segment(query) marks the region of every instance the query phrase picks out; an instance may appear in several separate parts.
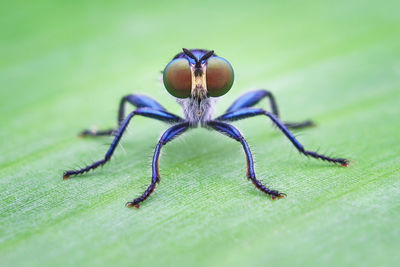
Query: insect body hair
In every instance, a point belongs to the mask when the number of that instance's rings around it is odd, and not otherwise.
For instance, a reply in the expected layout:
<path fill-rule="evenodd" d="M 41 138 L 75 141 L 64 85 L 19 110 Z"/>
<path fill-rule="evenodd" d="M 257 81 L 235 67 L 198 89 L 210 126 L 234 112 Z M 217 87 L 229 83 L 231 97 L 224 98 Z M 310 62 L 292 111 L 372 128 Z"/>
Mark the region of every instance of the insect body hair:
<path fill-rule="evenodd" d="M 185 119 L 193 126 L 197 125 L 199 122 L 202 126 L 206 122 L 212 120 L 213 115 L 216 102 L 217 102 L 217 98 L 209 97 L 203 99 L 200 101 L 194 98 L 187 98 L 183 99 L 177 98 L 176 100 L 182 107 Z"/>

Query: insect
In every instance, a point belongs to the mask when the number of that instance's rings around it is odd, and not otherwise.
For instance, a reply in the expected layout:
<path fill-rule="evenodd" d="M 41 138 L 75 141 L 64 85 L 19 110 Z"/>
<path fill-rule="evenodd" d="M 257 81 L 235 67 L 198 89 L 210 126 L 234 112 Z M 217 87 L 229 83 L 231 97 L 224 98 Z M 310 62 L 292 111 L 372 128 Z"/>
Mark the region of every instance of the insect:
<path fill-rule="evenodd" d="M 169 112 L 155 100 L 147 96 L 135 94 L 128 95 L 122 98 L 119 106 L 118 121 L 118 128 L 100 131 L 86 130 L 80 133 L 84 136 L 95 136 L 112 135 L 114 139 L 109 149 L 103 158 L 82 169 L 65 171 L 63 177 L 64 179 L 85 173 L 105 164 L 110 160 L 128 125 L 134 116 L 142 116 L 162 121 L 173 125 L 164 132 L 156 146 L 152 161 L 152 176 L 150 184 L 142 195 L 125 204 L 126 206 L 139 208 L 141 203 L 151 195 L 160 179 L 158 163 L 162 147 L 172 140 L 190 129 L 200 126 L 220 133 L 239 142 L 242 146 L 246 157 L 247 165 L 247 178 L 253 183 L 256 188 L 275 199 L 285 197 L 285 194 L 268 188 L 256 178 L 254 167 L 253 158 L 248 144 L 238 129 L 229 123 L 247 118 L 258 116 L 266 116 L 286 136 L 299 152 L 304 155 L 348 167 L 349 161 L 343 158 L 333 158 L 312 151 L 306 150 L 289 130 L 313 125 L 312 121 L 307 121 L 296 123 L 283 123 L 279 118 L 278 108 L 274 97 L 270 91 L 264 90 L 258 90 L 247 92 L 236 100 L 223 115 L 213 118 L 213 111 L 217 98 L 222 96 L 230 90 L 234 81 L 234 72 L 230 63 L 225 59 L 216 55 L 213 50 L 193 49 L 189 50 L 183 47 L 183 51 L 179 53 L 168 63 L 163 72 L 163 82 L 166 89 L 177 101 L 183 108 L 184 119 Z M 253 107 L 264 98 L 268 98 L 271 106 L 271 111 Z M 125 116 L 125 103 L 131 104 L 137 108 Z"/>

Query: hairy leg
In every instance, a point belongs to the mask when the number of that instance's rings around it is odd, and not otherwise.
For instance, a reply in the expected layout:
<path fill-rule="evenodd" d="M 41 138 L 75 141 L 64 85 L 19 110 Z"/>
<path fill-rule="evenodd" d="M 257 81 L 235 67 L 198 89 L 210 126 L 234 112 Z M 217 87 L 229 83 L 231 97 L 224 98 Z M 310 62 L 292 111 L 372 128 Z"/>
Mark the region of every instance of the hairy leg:
<path fill-rule="evenodd" d="M 265 98 L 269 99 L 272 112 L 275 116 L 279 118 L 279 113 L 277 104 L 275 99 L 273 95 L 270 91 L 261 89 L 263 90 L 257 90 L 248 92 L 241 96 L 236 100 L 233 103 L 228 109 L 225 113 L 229 113 L 241 109 L 251 107 L 255 105 Z M 308 120 L 307 121 L 296 123 L 289 122 L 285 123 L 286 126 L 293 129 L 306 127 L 315 125 L 312 121 Z"/>
<path fill-rule="evenodd" d="M 223 122 L 215 121 L 211 121 L 206 124 L 221 133 L 241 143 L 246 156 L 247 166 L 247 176 L 252 182 L 256 187 L 256 188 L 265 193 L 269 195 L 274 199 L 278 197 L 279 198 L 284 198 L 285 194 L 268 188 L 259 181 L 256 177 L 254 168 L 254 164 L 251 152 L 249 147 L 246 141 L 239 131 L 233 126 L 229 124 Z"/>
<path fill-rule="evenodd" d="M 155 100 L 147 96 L 143 95 L 136 94 L 132 94 L 123 97 L 120 102 L 118 116 L 118 122 L 117 120 L 118 125 L 116 129 L 98 130 L 100 131 L 87 129 L 82 131 L 80 134 L 82 136 L 98 136 L 111 135 L 116 132 L 118 128 L 122 123 L 125 117 L 126 103 L 130 103 L 137 108 L 149 108 L 157 110 L 166 111 L 164 107 Z M 160 119 L 163 121 L 165 120 Z"/>
<path fill-rule="evenodd" d="M 137 198 L 130 202 L 127 202 L 126 205 L 128 207 L 133 207 L 140 208 L 140 203 L 147 199 L 154 190 L 156 186 L 156 183 L 159 183 L 160 179 L 159 166 L 158 168 L 161 148 L 169 142 L 184 132 L 189 128 L 189 122 L 185 122 L 173 126 L 164 132 L 157 145 L 153 156 L 152 165 L 152 179 L 150 184 L 141 196 Z"/>
<path fill-rule="evenodd" d="M 166 121 L 173 123 L 178 123 L 183 121 L 182 119 L 170 113 L 164 111 L 147 108 L 139 108 L 132 112 L 124 119 L 115 135 L 114 139 L 108 151 L 105 155 L 103 159 L 99 160 L 88 166 L 78 170 L 73 170 L 65 171 L 63 175 L 64 179 L 68 179 L 72 175 L 77 175 L 82 174 L 103 165 L 110 160 L 114 152 L 114 151 L 123 135 L 129 123 L 134 116 L 137 115 L 156 119 Z"/>
<path fill-rule="evenodd" d="M 235 121 L 243 119 L 260 115 L 264 115 L 270 118 L 275 125 L 279 128 L 292 143 L 296 147 L 299 152 L 306 156 L 310 156 L 314 158 L 334 163 L 338 163 L 344 166 L 348 166 L 349 162 L 347 159 L 341 158 L 333 158 L 317 153 L 317 152 L 305 150 L 305 149 L 289 130 L 285 124 L 280 121 L 275 115 L 262 109 L 254 108 L 244 108 L 239 110 L 238 110 L 227 113 L 217 118 L 216 120 L 221 121 Z"/>

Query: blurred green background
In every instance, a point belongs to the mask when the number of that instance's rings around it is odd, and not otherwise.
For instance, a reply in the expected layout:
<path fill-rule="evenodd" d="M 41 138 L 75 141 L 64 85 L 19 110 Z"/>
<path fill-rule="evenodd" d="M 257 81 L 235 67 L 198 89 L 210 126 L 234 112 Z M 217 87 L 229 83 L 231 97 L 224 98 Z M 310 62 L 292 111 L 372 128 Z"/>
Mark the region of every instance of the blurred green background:
<path fill-rule="evenodd" d="M 187 265 L 194 266 L 295 265 L 354 266 L 397 265 L 400 259 L 400 182 L 399 178 L 400 142 L 400 21 L 398 1 L 185 1 L 14 1 L 1 3 L 0 12 L 0 102 L 0 266 L 85 265 Z M 83 166 L 104 156 L 111 138 L 85 139 L 76 137 L 79 130 L 95 125 L 104 129 L 115 125 L 119 99 L 129 93 L 144 93 L 154 97 L 172 112 L 181 114 L 180 108 L 162 87 L 160 71 L 182 47 L 212 49 L 230 61 L 235 70 L 235 83 L 230 92 L 220 100 L 217 112 L 222 113 L 234 99 L 249 89 L 268 88 L 274 92 L 284 120 L 294 121 L 312 118 L 319 126 L 295 132 L 306 148 L 331 155 L 352 158 L 356 163 L 347 169 L 301 156 L 281 133 L 274 129 L 266 118 L 256 118 L 235 124 L 240 128 L 253 150 L 258 178 L 271 187 L 287 193 L 287 199 L 272 201 L 245 179 L 245 159 L 240 146 L 221 135 L 202 129 L 193 130 L 166 146 L 160 164 L 162 179 L 154 194 L 138 210 L 126 209 L 124 204 L 143 192 L 150 180 L 150 161 L 156 142 L 167 125 L 144 118 L 135 118 L 111 162 L 102 168 L 83 176 L 65 181 L 61 179 L 63 170 Z"/>

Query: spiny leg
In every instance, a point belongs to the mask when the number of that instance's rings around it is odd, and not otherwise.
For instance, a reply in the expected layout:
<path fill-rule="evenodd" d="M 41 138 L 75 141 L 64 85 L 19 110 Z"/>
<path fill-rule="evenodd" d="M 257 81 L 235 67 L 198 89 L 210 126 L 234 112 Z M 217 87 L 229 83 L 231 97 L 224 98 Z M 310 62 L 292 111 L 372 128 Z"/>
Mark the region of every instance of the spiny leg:
<path fill-rule="evenodd" d="M 189 122 L 185 122 L 173 126 L 164 132 L 157 145 L 153 156 L 152 165 L 152 179 L 150 184 L 141 196 L 137 198 L 130 202 L 127 202 L 126 205 L 128 207 L 133 207 L 140 208 L 140 203 L 147 199 L 154 190 L 156 186 L 156 183 L 160 183 L 159 164 L 159 160 L 161 148 L 169 142 L 181 134 L 189 128 Z"/>
<path fill-rule="evenodd" d="M 217 118 L 216 120 L 221 121 L 235 121 L 243 119 L 260 115 L 264 115 L 270 118 L 273 122 L 285 135 L 292 143 L 297 149 L 301 153 L 307 156 L 310 156 L 314 158 L 334 163 L 338 163 L 344 166 L 349 166 L 349 160 L 342 158 L 333 158 L 317 153 L 317 152 L 305 150 L 305 149 L 284 124 L 273 114 L 262 109 L 254 108 L 244 108 L 239 110 L 238 110 L 227 113 Z"/>
<path fill-rule="evenodd" d="M 179 117 L 167 112 L 161 110 L 157 110 L 149 108 L 140 108 L 130 113 L 125 119 L 124 119 L 115 135 L 114 139 L 108 151 L 103 159 L 97 161 L 90 165 L 78 170 L 73 170 L 65 171 L 63 175 L 64 179 L 68 179 L 72 175 L 77 175 L 82 174 L 103 165 L 110 160 L 115 150 L 131 119 L 136 115 L 140 115 L 146 117 L 152 118 L 171 123 L 178 123 L 184 121 Z"/>
<path fill-rule="evenodd" d="M 149 108 L 157 110 L 166 111 L 164 107 L 155 100 L 145 95 L 132 94 L 123 97 L 120 101 L 118 116 L 118 124 L 117 129 L 98 130 L 94 130 L 86 129 L 79 134 L 82 136 L 101 136 L 108 135 L 106 136 L 113 135 L 118 129 L 118 128 L 122 123 L 125 117 L 125 109 L 126 103 L 130 103 L 137 108 Z"/>
<path fill-rule="evenodd" d="M 251 107 L 255 105 L 263 99 L 268 98 L 269 99 L 272 112 L 275 116 L 279 118 L 279 113 L 277 104 L 275 99 L 273 95 L 270 91 L 261 89 L 263 90 L 257 90 L 248 92 L 241 96 L 236 100 L 233 103 L 228 109 L 225 113 L 229 113 L 241 109 Z M 283 123 L 289 128 L 296 129 L 305 127 L 314 126 L 314 123 L 310 120 L 305 121 L 297 123 L 289 122 Z"/>
<path fill-rule="evenodd" d="M 241 143 L 244 150 L 246 156 L 247 166 L 247 176 L 252 182 L 256 187 L 256 188 L 265 193 L 269 195 L 274 199 L 278 197 L 278 198 L 282 198 L 286 196 L 286 195 L 275 190 L 271 190 L 264 185 L 257 179 L 255 175 L 254 164 L 251 152 L 249 147 L 243 136 L 241 134 L 238 129 L 233 126 L 229 124 L 217 121 L 211 121 L 207 123 L 207 124 L 219 132 Z"/>

